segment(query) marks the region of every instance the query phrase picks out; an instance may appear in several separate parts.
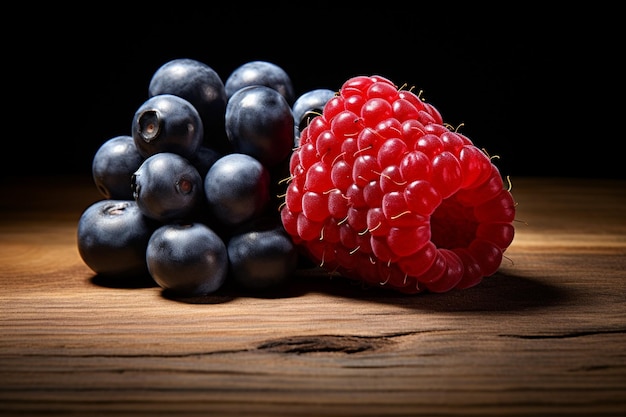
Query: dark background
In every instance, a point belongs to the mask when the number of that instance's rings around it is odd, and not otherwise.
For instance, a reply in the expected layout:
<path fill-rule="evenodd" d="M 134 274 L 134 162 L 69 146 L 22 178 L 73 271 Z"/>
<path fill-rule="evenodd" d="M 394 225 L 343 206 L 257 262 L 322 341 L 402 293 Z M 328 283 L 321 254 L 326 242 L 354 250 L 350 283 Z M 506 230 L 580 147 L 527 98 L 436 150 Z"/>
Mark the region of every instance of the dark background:
<path fill-rule="evenodd" d="M 380 74 L 399 84 L 412 85 L 443 114 L 444 121 L 454 126 L 464 124 L 460 131 L 493 156 L 503 175 L 608 178 L 624 178 L 621 86 L 623 45 L 618 12 L 609 8 L 544 10 L 535 5 L 510 3 L 490 9 L 448 4 L 429 10 L 425 4 L 384 2 L 377 4 L 329 2 L 265 3 L 258 5 L 173 2 L 165 5 L 141 4 L 139 10 L 108 5 L 90 5 L 88 9 L 53 7 L 7 12 L 3 33 L 4 100 L 1 176 L 91 174 L 91 159 L 100 144 L 114 136 L 130 133 L 131 119 L 137 107 L 146 99 L 149 80 L 155 70 L 170 59 L 186 57 L 204 61 L 225 79 L 237 66 L 252 60 L 266 60 L 280 65 L 291 76 L 297 95 L 315 88 L 338 89 L 345 80 L 356 75 Z"/>

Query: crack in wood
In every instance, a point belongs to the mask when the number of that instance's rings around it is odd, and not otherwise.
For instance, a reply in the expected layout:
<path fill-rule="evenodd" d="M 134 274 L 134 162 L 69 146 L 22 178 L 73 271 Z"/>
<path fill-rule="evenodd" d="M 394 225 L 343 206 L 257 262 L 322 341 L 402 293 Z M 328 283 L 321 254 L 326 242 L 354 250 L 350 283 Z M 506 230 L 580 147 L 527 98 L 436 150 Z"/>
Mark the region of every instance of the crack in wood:
<path fill-rule="evenodd" d="M 325 353 L 331 353 L 335 352 L 351 354 L 377 350 L 394 343 L 392 339 L 395 337 L 404 336 L 422 332 L 403 332 L 377 336 L 339 335 L 321 335 L 293 336 L 266 341 L 257 346 L 257 349 L 271 352 L 300 354 L 324 352 Z"/>

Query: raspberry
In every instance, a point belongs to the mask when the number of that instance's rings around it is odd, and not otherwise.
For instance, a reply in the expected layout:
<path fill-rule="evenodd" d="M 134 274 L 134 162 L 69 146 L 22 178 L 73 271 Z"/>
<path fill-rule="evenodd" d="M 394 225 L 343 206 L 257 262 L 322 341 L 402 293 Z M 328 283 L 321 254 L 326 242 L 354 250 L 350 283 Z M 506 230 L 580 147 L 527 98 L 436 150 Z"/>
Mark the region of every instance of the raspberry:
<path fill-rule="evenodd" d="M 353 77 L 344 83 L 337 94 L 327 102 L 321 115 L 316 116 L 302 131 L 298 148 L 290 155 L 290 178 L 281 212 L 283 225 L 298 247 L 317 264 L 329 271 L 362 282 L 411 294 L 426 291 L 441 292 L 472 287 L 496 272 L 514 236 L 515 203 L 493 161 L 467 137 L 447 126 L 436 108 L 409 90 L 398 89 L 389 79 L 376 75 Z"/>

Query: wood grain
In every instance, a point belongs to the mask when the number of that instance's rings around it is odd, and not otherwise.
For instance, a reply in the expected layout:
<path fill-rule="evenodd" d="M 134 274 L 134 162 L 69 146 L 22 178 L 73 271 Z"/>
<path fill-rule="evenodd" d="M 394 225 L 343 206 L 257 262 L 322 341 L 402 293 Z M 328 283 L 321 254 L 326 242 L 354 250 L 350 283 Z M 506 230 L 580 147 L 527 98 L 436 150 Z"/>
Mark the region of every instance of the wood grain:
<path fill-rule="evenodd" d="M 3 180 L 0 187 L 0 415 L 177 415 L 270 416 L 548 415 L 593 416 L 625 415 L 626 403 L 626 181 L 547 178 L 518 178 L 511 189 L 518 205 L 515 238 L 499 271 L 474 288 L 442 294 L 400 295 L 361 286 L 316 270 L 298 270 L 292 287 L 274 296 L 252 296 L 225 290 L 209 296 L 186 300 L 167 298 L 154 283 L 115 284 L 98 278 L 82 263 L 76 248 L 76 226 L 80 212 L 99 197 L 89 178 L 55 177 Z"/>

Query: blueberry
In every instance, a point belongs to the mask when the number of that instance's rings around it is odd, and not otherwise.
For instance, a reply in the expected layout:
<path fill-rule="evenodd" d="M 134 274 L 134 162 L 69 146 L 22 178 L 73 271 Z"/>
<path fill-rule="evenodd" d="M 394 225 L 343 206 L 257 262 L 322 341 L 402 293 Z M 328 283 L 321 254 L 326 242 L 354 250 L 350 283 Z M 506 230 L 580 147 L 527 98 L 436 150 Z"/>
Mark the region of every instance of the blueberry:
<path fill-rule="evenodd" d="M 99 275 L 116 278 L 136 278 L 149 276 L 145 256 L 149 239 L 158 224 L 143 215 L 139 209 L 136 202 L 131 200 L 117 200 L 105 199 L 96 202 L 85 209 L 79 218 L 77 230 L 77 243 L 79 254 L 86 265 Z"/>
<path fill-rule="evenodd" d="M 204 194 L 202 178 L 195 167 L 185 158 L 177 154 L 168 152 L 161 152 L 148 157 L 131 177 L 131 184 L 134 199 L 143 214 L 162 223 L 173 221 L 186 220 L 193 218 L 201 208 L 204 201 Z"/>
<path fill-rule="evenodd" d="M 223 285 L 228 273 L 228 261 L 226 245 L 222 239 L 210 228 L 201 222 L 179 224 L 166 224 L 156 229 L 150 238 L 146 252 L 146 261 L 150 274 L 156 283 L 165 290 L 178 295 L 189 296 L 205 295 L 215 292 Z"/>
<path fill-rule="evenodd" d="M 298 264 L 298 253 L 292 240 L 286 232 L 279 220 L 274 217 L 264 217 L 255 220 L 241 228 L 229 239 L 227 246 L 230 269 L 230 275 L 233 283 L 243 290 L 264 291 L 286 285 L 290 280 Z"/>
<path fill-rule="evenodd" d="M 270 176 L 266 167 L 250 155 L 238 153 L 232 153 L 219 158 L 211 167 L 204 179 L 204 192 L 210 211 L 217 220 L 227 225 L 238 225 L 260 215 L 268 206 L 270 201 L 269 186 Z"/>
<path fill-rule="evenodd" d="M 311 119 L 322 114 L 324 107 L 328 101 L 336 95 L 335 91 L 328 89 L 321 88 L 317 89 L 311 90 L 298 97 L 292 106 L 292 110 L 296 131 L 296 141 L 295 145 L 298 146 L 299 142 L 300 133 L 308 124 Z"/>
<path fill-rule="evenodd" d="M 99 147 L 92 160 L 92 176 L 95 184 L 100 193 L 107 199 L 133 200 L 133 195 L 131 185 L 131 176 L 143 162 L 144 159 L 137 150 L 133 138 L 128 135 L 122 135 L 108 139 Z"/>
<path fill-rule="evenodd" d="M 236 68 L 228 77 L 224 83 L 224 87 L 226 90 L 226 96 L 229 100 L 240 89 L 253 85 L 262 85 L 272 88 L 280 93 L 291 107 L 295 98 L 295 93 L 291 79 L 285 70 L 272 62 L 264 61 L 250 61 Z"/>
<path fill-rule="evenodd" d="M 227 100 L 224 83 L 217 72 L 207 64 L 190 58 L 178 58 L 165 63 L 154 72 L 149 84 L 149 97 L 165 94 L 172 94 L 184 98 L 194 106 L 202 119 L 204 131 L 204 145 L 226 154 L 230 146 L 224 132 L 224 117 Z"/>
<path fill-rule="evenodd" d="M 289 105 L 282 95 L 270 87 L 258 85 L 241 88 L 230 98 L 227 105 L 225 119 L 226 133 L 236 152 L 251 155 L 269 168 L 272 168 L 286 159 L 291 155 L 294 143 L 294 123 L 292 111 Z"/>
<path fill-rule="evenodd" d="M 202 121 L 198 112 L 190 102 L 183 98 L 170 94 L 162 94 L 151 97 L 139 106 L 134 115 L 132 122 L 132 136 L 139 153 L 146 158 L 160 152 L 170 152 L 177 153 L 186 158 L 192 157 L 202 143 L 204 133 Z"/>
<path fill-rule="evenodd" d="M 277 91 L 283 96 L 290 106 L 293 104 L 295 97 L 294 89 L 292 81 L 287 72 L 281 67 L 274 63 L 266 61 L 251 61 L 245 63 L 238 67 L 229 75 L 224 84 L 227 97 L 229 99 L 233 96 L 235 92 L 242 88 L 253 85 L 263 85 L 272 88 Z"/>

